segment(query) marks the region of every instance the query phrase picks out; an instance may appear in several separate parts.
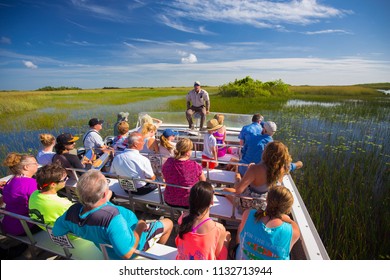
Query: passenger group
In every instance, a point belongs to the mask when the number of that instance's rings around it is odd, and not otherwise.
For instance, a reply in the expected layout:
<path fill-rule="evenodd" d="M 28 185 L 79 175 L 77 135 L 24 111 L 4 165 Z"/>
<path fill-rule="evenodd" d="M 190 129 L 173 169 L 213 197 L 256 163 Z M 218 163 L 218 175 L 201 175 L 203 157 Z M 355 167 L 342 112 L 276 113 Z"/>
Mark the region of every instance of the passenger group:
<path fill-rule="evenodd" d="M 212 259 L 289 259 L 290 250 L 300 237 L 298 226 L 289 216 L 293 201 L 291 192 L 281 185 L 284 175 L 303 166 L 301 161 L 293 163 L 287 147 L 282 142 L 272 140 L 277 128 L 275 122 L 267 121 L 259 114 L 253 115 L 251 124 L 245 125 L 238 136 L 241 148 L 230 147 L 226 140 L 225 115 L 217 114 L 206 122 L 206 117 L 210 110 L 210 100 L 207 91 L 201 89 L 200 81 L 196 81 L 193 89 L 186 95 L 187 109 L 185 113 L 190 134 L 196 130 L 193 117 L 200 118 L 199 132 L 204 135 L 201 159 L 193 157 L 194 144 L 189 137 L 179 136 L 177 131 L 168 128 L 160 132 L 161 120 L 145 115 L 141 117 L 139 127 L 131 132 L 128 120 L 129 113 L 120 111 L 114 129 L 115 137 L 110 145 L 104 142 L 100 132 L 103 128 L 104 121 L 98 118 L 91 118 L 88 123 L 89 129 L 82 139 L 85 155 L 79 155 L 74 151 L 79 137 L 66 132 L 55 137 L 49 134 L 39 134 L 42 147 L 37 156 L 9 153 L 4 162 L 13 176 L 1 184 L 3 202 L 7 211 L 30 217 L 53 227 L 53 235 L 72 234 L 92 241 L 99 249 L 99 244 L 111 244 L 108 252 L 111 259 L 133 259 L 135 249 L 146 251 L 149 247 L 149 240 L 155 239 L 164 245 L 168 240 L 173 229 L 173 222 L 168 218 L 149 223 L 137 218 L 137 214 L 124 207 L 116 205 L 106 179 L 99 169 L 117 175 L 137 179 L 133 195 L 146 195 L 158 187 L 153 181 L 165 182 L 164 200 L 166 204 L 185 210 L 178 220 L 178 229 L 175 241 L 178 252 L 177 259 L 183 260 Z M 228 168 L 237 173 L 235 186 L 223 188 L 227 198 L 236 206 L 243 217 L 233 240 L 231 233 L 214 218 L 210 217 L 210 208 L 213 204 L 214 186 L 207 180 L 203 169 Z M 6 216 L 1 223 L 2 232 L 22 236 L 24 231 L 18 220 Z M 78 202 L 70 201 L 62 194 L 66 184 L 76 188 Z M 32 231 L 36 232 L 42 229 L 29 224 Z M 230 164 L 222 160 L 230 154 Z"/>

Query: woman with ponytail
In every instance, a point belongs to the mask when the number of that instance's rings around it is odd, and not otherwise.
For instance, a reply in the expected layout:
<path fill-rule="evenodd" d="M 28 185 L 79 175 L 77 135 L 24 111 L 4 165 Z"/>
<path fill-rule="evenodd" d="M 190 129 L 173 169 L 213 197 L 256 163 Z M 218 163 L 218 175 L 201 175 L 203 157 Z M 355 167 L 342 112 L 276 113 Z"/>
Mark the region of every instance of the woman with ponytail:
<path fill-rule="evenodd" d="M 244 212 L 240 225 L 237 232 L 237 242 L 239 243 L 236 254 L 236 259 L 253 260 L 265 259 L 270 260 L 276 259 L 281 260 L 286 260 L 291 259 L 289 255 L 292 248 L 299 238 L 300 234 L 299 228 L 296 222 L 292 221 L 289 216 L 294 199 L 289 189 L 282 186 L 271 186 L 268 191 L 266 211 L 261 210 L 249 209 Z"/>
<path fill-rule="evenodd" d="M 210 207 L 213 203 L 213 199 L 214 193 L 212 185 L 208 182 L 200 181 L 191 188 L 189 199 L 189 212 L 187 215 L 183 214 L 179 219 L 179 233 L 175 240 L 178 251 L 177 260 L 208 260 L 227 259 L 228 252 L 227 251 L 231 237 L 230 232 L 226 231 L 223 225 L 211 219 L 209 216 Z"/>

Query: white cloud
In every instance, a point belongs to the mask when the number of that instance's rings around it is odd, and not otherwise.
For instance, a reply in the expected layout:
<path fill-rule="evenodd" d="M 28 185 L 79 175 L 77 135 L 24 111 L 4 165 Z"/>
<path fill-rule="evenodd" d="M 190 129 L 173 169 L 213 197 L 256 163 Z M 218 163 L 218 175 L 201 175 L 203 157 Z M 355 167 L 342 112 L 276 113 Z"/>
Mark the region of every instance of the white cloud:
<path fill-rule="evenodd" d="M 304 34 L 310 35 L 327 34 L 334 33 L 347 34 L 351 34 L 353 33 L 343 30 L 339 30 L 330 29 L 326 30 L 312 31 L 305 32 Z"/>
<path fill-rule="evenodd" d="M 124 7 L 122 1 L 112 2 L 109 9 L 106 5 L 98 5 L 92 2 L 95 1 L 81 0 L 71 0 L 71 2 L 76 8 L 86 12 L 93 16 L 101 19 L 110 21 L 115 22 L 125 22 L 129 21 L 128 15 L 125 14 L 125 11 L 128 11 L 136 7 L 132 7 L 124 3 Z"/>
<path fill-rule="evenodd" d="M 189 45 L 196 49 L 210 49 L 211 47 L 211 46 L 204 44 L 206 43 L 195 41 L 191 42 L 190 41 Z"/>
<path fill-rule="evenodd" d="M 2 36 L 0 39 L 0 43 L 3 44 L 11 44 L 11 39 L 7 37 Z"/>
<path fill-rule="evenodd" d="M 23 63 L 27 68 L 34 69 L 38 68 L 38 66 L 36 66 L 33 62 L 29 61 L 23 61 Z"/>
<path fill-rule="evenodd" d="M 165 63 L 126 65 L 112 65 L 108 66 L 94 65 L 71 65 L 60 69 L 52 67 L 39 68 L 32 72 L 25 69 L 10 69 L 0 68 L 0 81 L 1 89 L 13 89 L 24 90 L 42 87 L 42 80 L 49 84 L 54 81 L 60 85 L 67 84 L 71 81 L 78 81 L 77 86 L 84 88 L 95 88 L 107 86 L 107 77 L 110 77 L 110 84 L 120 87 L 141 86 L 146 87 L 179 86 L 192 85 L 194 80 L 200 80 L 205 84 L 217 86 L 247 76 L 263 81 L 281 79 L 286 83 L 294 85 L 348 85 L 388 81 L 390 70 L 390 61 L 364 59 L 360 57 L 348 57 L 336 59 L 292 57 L 290 58 L 242 60 L 234 60 L 226 62 L 196 63 L 185 63 L 181 64 Z"/>
<path fill-rule="evenodd" d="M 191 53 L 186 57 L 181 58 L 181 63 L 186 64 L 192 64 L 197 62 L 197 58 L 196 55 L 195 55 Z"/>
<path fill-rule="evenodd" d="M 137 48 L 132 44 L 125 42 L 122 43 L 128 47 L 135 49 Z"/>
<path fill-rule="evenodd" d="M 80 46 L 91 46 L 92 44 L 86 41 L 70 41 L 70 43 Z"/>
<path fill-rule="evenodd" d="M 164 23 L 169 26 L 170 18 L 174 18 L 177 23 L 180 19 L 196 21 L 208 21 L 251 25 L 260 28 L 274 28 L 283 30 L 285 28 L 280 24 L 294 24 L 305 25 L 317 22 L 322 19 L 344 16 L 352 11 L 341 10 L 319 3 L 315 0 L 267 1 L 269 0 L 249 0 L 245 1 L 229 0 L 214 0 L 204 1 L 182 0 L 172 1 L 166 14 Z M 190 28 L 188 26 L 184 31 L 189 32 Z"/>
<path fill-rule="evenodd" d="M 184 32 L 191 33 L 199 33 L 201 32 L 195 29 L 184 26 L 183 23 L 176 19 L 175 20 L 171 19 L 164 15 L 161 15 L 158 17 L 162 23 L 170 27 Z"/>

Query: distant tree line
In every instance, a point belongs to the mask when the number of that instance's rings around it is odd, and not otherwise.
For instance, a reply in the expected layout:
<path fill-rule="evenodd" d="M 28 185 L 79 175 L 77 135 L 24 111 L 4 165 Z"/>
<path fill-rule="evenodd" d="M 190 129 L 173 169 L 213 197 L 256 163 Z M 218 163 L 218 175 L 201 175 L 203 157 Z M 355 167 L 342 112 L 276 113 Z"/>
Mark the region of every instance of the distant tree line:
<path fill-rule="evenodd" d="M 245 78 L 238 80 L 237 79 L 233 82 L 228 83 L 223 85 L 219 87 L 219 94 L 223 96 L 230 97 L 241 97 L 274 96 L 282 96 L 290 94 L 289 86 L 279 79 L 279 80 L 264 82 L 257 80 L 252 79 L 250 76 L 245 77 Z"/>
<path fill-rule="evenodd" d="M 43 87 L 36 90 L 37 91 L 53 91 L 70 90 L 82 90 L 82 88 L 76 87 L 67 87 L 65 86 L 57 87 L 45 86 L 47 87 Z"/>
<path fill-rule="evenodd" d="M 360 84 L 356 85 L 359 86 L 371 88 L 378 89 L 389 90 L 390 88 L 390 83 L 386 82 L 388 83 L 384 82 L 386 83 L 376 83 L 364 84 Z"/>

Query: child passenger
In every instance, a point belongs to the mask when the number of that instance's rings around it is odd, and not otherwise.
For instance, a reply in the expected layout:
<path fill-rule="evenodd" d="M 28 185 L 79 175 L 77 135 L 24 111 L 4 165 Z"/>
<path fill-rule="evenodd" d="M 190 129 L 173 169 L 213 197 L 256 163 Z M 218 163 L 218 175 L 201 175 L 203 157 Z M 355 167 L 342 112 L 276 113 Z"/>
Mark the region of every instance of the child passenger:
<path fill-rule="evenodd" d="M 214 138 L 213 133 L 222 127 L 222 125 L 218 123 L 217 119 L 212 119 L 207 122 L 207 127 L 208 133 L 205 133 L 204 138 L 203 146 L 202 159 L 211 160 L 217 161 L 215 162 L 202 161 L 202 167 L 206 168 L 208 164 L 209 169 L 213 169 L 218 166 L 218 156 L 217 141 L 215 137 Z"/>
<path fill-rule="evenodd" d="M 218 154 L 217 152 L 218 157 L 222 157 L 227 153 L 227 149 L 225 141 L 226 135 L 226 128 L 224 124 L 224 115 L 222 114 L 216 114 L 214 117 L 222 127 L 217 130 L 213 132 L 213 135 L 216 139 L 218 146 Z"/>
<path fill-rule="evenodd" d="M 160 138 L 159 148 L 159 152 L 163 157 L 163 163 L 165 163 L 166 159 L 169 157 L 174 157 L 174 152 L 176 147 L 176 143 L 174 142 L 173 142 L 175 138 L 178 134 L 179 133 L 171 129 L 165 129 L 161 135 Z"/>
<path fill-rule="evenodd" d="M 200 181 L 191 188 L 189 199 L 189 213 L 181 216 L 178 221 L 179 225 L 179 233 L 175 240 L 178 251 L 176 259 L 181 260 L 226 260 L 228 253 L 227 249 L 232 235 L 225 229 L 223 225 L 211 219 L 209 216 L 210 207 L 213 203 L 213 196 L 214 194 L 212 185 L 208 182 Z"/>

